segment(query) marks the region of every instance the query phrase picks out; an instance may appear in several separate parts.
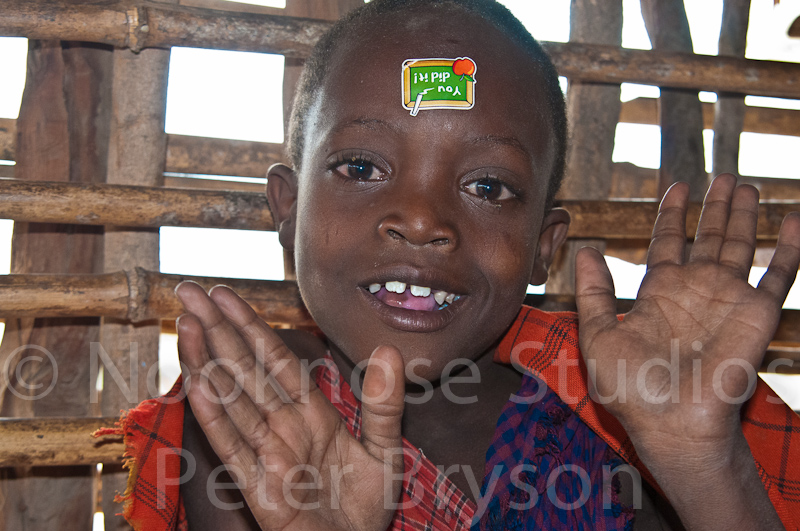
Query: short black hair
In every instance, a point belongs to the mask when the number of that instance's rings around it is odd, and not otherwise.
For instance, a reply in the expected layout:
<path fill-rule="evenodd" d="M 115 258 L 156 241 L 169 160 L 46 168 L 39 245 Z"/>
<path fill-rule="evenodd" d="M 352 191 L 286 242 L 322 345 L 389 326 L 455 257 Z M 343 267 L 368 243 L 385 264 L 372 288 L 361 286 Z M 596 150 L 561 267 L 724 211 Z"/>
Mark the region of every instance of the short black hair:
<path fill-rule="evenodd" d="M 350 12 L 337 22 L 332 27 L 317 43 L 307 61 L 299 81 L 290 118 L 287 154 L 296 171 L 300 169 L 304 147 L 304 138 L 308 113 L 329 72 L 330 60 L 341 45 L 361 27 L 378 17 L 393 13 L 413 13 L 421 8 L 454 7 L 479 16 L 492 24 L 523 49 L 539 68 L 544 84 L 546 103 L 550 111 L 554 149 L 555 153 L 549 184 L 546 204 L 549 209 L 560 186 L 564 176 L 567 140 L 567 122 L 564 98 L 559 82 L 557 72 L 550 58 L 524 26 L 506 7 L 494 0 L 372 0 L 371 2 Z"/>

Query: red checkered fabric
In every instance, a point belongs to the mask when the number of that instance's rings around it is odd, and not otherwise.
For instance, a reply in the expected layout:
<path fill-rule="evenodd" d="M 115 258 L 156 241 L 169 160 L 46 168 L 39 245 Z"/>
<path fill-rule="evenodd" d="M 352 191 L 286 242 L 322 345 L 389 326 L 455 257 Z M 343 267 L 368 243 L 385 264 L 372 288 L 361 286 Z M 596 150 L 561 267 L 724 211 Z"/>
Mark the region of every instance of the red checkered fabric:
<path fill-rule="evenodd" d="M 513 363 L 545 381 L 578 415 L 622 457 L 641 471 L 643 476 L 656 486 L 651 475 L 638 458 L 631 442 L 619 422 L 601 406 L 590 399 L 587 386 L 587 370 L 579 350 L 577 315 L 570 312 L 548 313 L 529 307 L 524 307 L 498 347 L 495 358 L 498 362 Z M 755 393 L 742 409 L 743 432 L 749 444 L 764 486 L 786 529 L 800 529 L 800 417 L 787 406 L 763 381 L 759 380 Z"/>

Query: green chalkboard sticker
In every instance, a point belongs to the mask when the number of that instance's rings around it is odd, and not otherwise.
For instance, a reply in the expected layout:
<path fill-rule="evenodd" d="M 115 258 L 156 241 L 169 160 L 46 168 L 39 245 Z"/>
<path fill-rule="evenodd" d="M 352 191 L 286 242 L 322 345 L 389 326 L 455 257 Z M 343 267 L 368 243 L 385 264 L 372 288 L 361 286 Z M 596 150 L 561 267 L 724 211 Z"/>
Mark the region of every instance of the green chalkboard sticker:
<path fill-rule="evenodd" d="M 416 116 L 420 110 L 443 109 L 453 109 L 468 110 L 474 106 L 475 98 L 475 76 L 476 66 L 475 61 L 467 57 L 462 57 L 453 59 L 442 58 L 414 59 L 405 60 L 402 65 L 402 89 L 403 107 L 411 112 L 411 116 Z"/>

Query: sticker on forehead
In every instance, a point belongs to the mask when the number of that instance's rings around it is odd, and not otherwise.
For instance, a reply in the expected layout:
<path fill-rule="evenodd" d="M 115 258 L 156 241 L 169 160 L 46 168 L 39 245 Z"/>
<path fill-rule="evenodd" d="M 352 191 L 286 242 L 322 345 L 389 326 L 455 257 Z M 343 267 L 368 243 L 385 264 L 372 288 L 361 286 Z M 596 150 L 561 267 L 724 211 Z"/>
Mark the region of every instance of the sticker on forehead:
<path fill-rule="evenodd" d="M 403 107 L 411 112 L 411 116 L 416 116 L 420 110 L 441 109 L 453 109 L 468 110 L 474 106 L 475 98 L 475 77 L 476 65 L 474 61 L 466 56 L 453 59 L 442 58 L 412 59 L 405 60 L 402 65 L 402 89 Z"/>

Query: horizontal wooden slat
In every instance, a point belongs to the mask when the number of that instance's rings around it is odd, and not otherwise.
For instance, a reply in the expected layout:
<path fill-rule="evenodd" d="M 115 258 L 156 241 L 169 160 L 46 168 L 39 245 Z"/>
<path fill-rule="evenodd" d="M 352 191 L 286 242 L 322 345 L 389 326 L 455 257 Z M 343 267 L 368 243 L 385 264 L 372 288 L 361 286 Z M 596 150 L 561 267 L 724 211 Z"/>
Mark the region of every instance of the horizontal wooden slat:
<path fill-rule="evenodd" d="M 266 177 L 268 168 L 274 163 L 286 161 L 283 151 L 283 144 L 207 138 L 178 135 L 167 135 L 167 146 L 166 172 L 249 177 Z"/>
<path fill-rule="evenodd" d="M 0 180 L 0 218 L 22 221 L 99 225 L 112 225 L 141 227 L 178 226 L 263 230 L 273 230 L 273 223 L 264 193 L 159 188 L 126 186 L 36 182 L 22 182 L 11 180 Z M 570 212 L 573 218 L 569 237 L 595 239 L 647 239 L 656 216 L 657 201 L 638 201 L 560 201 Z M 758 238 L 762 240 L 776 240 L 782 218 L 791 211 L 800 210 L 799 202 L 761 203 L 759 218 Z M 694 233 L 701 206 L 694 204 L 688 209 L 687 236 Z"/>
<path fill-rule="evenodd" d="M 8 318 L 25 317 L 65 317 L 98 316 L 126 319 L 136 322 L 157 318 L 174 319 L 184 311 L 174 293 L 175 287 L 184 280 L 193 280 L 208 290 L 217 285 L 223 284 L 231 287 L 245 299 L 264 320 L 272 323 L 311 326 L 313 322 L 304 308 L 296 283 L 289 281 L 273 281 L 163 274 L 137 268 L 129 271 L 95 275 L 53 275 L 23 274 L 0 275 L 0 317 Z"/>
<path fill-rule="evenodd" d="M 800 110 L 747 106 L 745 113 L 743 128 L 744 132 L 793 136 L 800 136 Z M 658 107 L 659 99 L 642 97 L 623 103 L 620 114 L 620 122 L 655 125 L 659 124 L 658 113 Z M 714 126 L 714 103 L 702 103 L 704 127 L 712 130 Z"/>
<path fill-rule="evenodd" d="M 614 163 L 610 198 L 619 199 L 655 198 L 658 192 L 657 187 L 657 170 L 639 167 L 629 163 Z M 738 182 L 751 185 L 759 189 L 761 201 L 800 201 L 800 179 L 773 178 L 740 176 Z"/>
<path fill-rule="evenodd" d="M 43 182 L 23 182 L 11 180 L 0 180 L 0 218 L 29 221 L 78 224 L 147 227 L 172 226 L 264 230 L 273 230 L 273 222 L 264 194 L 232 191 L 188 190 L 132 186 Z"/>
<path fill-rule="evenodd" d="M 122 456 L 125 450 L 121 436 L 115 437 L 94 438 L 92 434 L 96 429 L 113 427 L 117 418 L 31 418 L 27 419 L 7 418 L 0 418 L 0 467 L 15 466 L 89 465 L 98 463 L 117 464 L 122 462 Z"/>
<path fill-rule="evenodd" d="M 98 2 L 91 5 L 58 4 L 41 0 L 5 0 L 0 17 L 0 35 L 34 38 L 98 42 L 131 48 L 184 46 L 277 53 L 292 57 L 306 57 L 314 43 L 329 26 L 329 22 L 264 14 L 252 14 L 159 4 L 151 1 L 129 2 Z M 576 43 L 544 43 L 561 75 L 588 82 L 609 83 L 632 82 L 674 87 L 793 98 L 800 98 L 800 64 L 625 49 Z"/>

